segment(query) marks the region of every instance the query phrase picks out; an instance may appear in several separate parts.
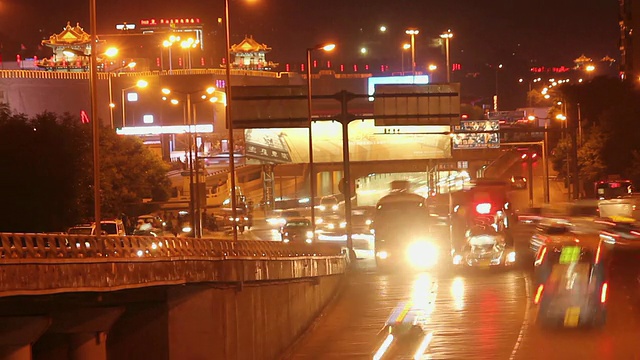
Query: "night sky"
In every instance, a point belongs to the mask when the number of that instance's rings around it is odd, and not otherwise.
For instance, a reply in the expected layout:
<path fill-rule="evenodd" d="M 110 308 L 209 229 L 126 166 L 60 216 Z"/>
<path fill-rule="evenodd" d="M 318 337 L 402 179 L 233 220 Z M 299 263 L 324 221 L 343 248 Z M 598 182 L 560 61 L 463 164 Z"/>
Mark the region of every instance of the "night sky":
<path fill-rule="evenodd" d="M 257 40 L 274 48 L 267 59 L 284 64 L 304 61 L 306 48 L 320 42 L 333 41 L 339 46 L 330 56 L 331 61 L 347 63 L 366 60 L 359 52 L 361 46 L 369 49 L 368 57 L 398 67 L 400 62 L 402 44 L 410 39 L 403 31 L 408 27 L 416 27 L 421 31 L 416 40 L 416 63 L 443 62 L 443 56 L 435 49 L 428 46 L 430 40 L 450 28 L 453 32 L 451 62 L 463 64 L 463 73 L 486 72 L 491 66 L 502 62 L 513 78 L 526 77 L 529 66 L 573 66 L 572 60 L 583 54 L 596 60 L 608 55 L 618 60 L 618 0 L 583 1 L 579 0 L 458 0 L 443 1 L 423 0 L 231 0 L 231 42 L 238 42 L 247 34 L 253 34 Z M 42 38 L 61 31 L 67 21 L 78 22 L 89 31 L 89 0 L 0 0 L 0 40 L 4 45 L 4 58 L 18 50 L 21 43 L 35 48 Z M 115 24 L 124 21 L 136 24 L 141 18 L 198 17 L 207 23 L 215 23 L 217 18 L 223 16 L 224 1 L 112 0 L 98 0 L 98 33 L 113 33 Z M 380 24 L 387 27 L 386 34 L 379 31 Z"/>

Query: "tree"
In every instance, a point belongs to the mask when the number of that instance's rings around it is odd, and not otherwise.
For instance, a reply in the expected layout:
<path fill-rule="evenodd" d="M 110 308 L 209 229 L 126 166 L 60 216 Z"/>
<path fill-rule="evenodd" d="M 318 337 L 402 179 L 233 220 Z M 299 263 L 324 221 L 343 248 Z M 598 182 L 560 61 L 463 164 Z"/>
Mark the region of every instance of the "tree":
<path fill-rule="evenodd" d="M 592 190 L 592 186 L 588 186 L 606 175 L 607 167 L 603 159 L 604 148 L 608 140 L 609 136 L 600 126 L 595 125 L 590 127 L 586 133 L 586 138 L 582 145 L 578 148 L 578 162 L 580 178 L 583 185 L 583 189 L 590 195 L 595 195 L 590 193 Z"/>
<path fill-rule="evenodd" d="M 0 165 L 3 176 L 2 199 L 0 232 L 28 232 L 61 231 L 74 224 L 93 217 L 93 180 L 91 127 L 81 123 L 77 116 L 66 114 L 60 116 L 45 112 L 31 119 L 21 114 L 12 114 L 6 106 L 0 106 Z M 114 216 L 135 207 L 142 211 L 142 200 L 147 197 L 160 202 L 168 198 L 169 184 L 164 163 L 137 139 L 117 136 L 111 129 L 103 129 L 101 135 L 101 176 L 103 200 L 102 208 L 105 216 Z"/>

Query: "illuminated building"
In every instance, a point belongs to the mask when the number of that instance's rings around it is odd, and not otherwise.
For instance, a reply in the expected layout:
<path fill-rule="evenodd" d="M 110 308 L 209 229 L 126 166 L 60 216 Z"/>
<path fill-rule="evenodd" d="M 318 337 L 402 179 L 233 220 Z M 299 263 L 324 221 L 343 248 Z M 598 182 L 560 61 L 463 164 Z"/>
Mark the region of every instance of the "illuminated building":
<path fill-rule="evenodd" d="M 234 60 L 232 64 L 232 68 L 252 70 L 271 70 L 279 64 L 266 60 L 264 55 L 272 49 L 266 45 L 258 43 L 252 36 L 245 36 L 244 40 L 238 44 L 232 45 L 230 53 L 234 56 Z"/>
<path fill-rule="evenodd" d="M 50 58 L 45 58 L 36 63 L 38 67 L 51 71 L 88 71 L 90 61 L 89 56 L 91 49 L 91 35 L 87 33 L 77 24 L 73 28 L 69 21 L 61 33 L 51 35 L 48 40 L 43 40 L 41 44 L 53 49 L 53 56 Z"/>
<path fill-rule="evenodd" d="M 637 0 L 619 0 L 620 7 L 619 16 L 620 37 L 619 46 L 621 54 L 620 73 L 620 78 L 631 78 L 640 75 L 640 37 L 633 35 L 635 25 L 634 20 L 637 22 L 640 17 L 640 2 Z"/>

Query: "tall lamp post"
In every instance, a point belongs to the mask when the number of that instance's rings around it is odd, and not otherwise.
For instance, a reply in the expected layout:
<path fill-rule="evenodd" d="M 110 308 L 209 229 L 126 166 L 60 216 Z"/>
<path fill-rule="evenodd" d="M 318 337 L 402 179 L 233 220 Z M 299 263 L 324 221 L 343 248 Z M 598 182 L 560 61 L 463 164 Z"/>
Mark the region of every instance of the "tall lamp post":
<path fill-rule="evenodd" d="M 419 34 L 419 30 L 414 28 L 410 28 L 405 31 L 406 34 L 410 36 L 411 40 L 411 48 L 412 68 L 412 73 L 415 79 L 416 60 L 415 59 L 415 36 Z"/>
<path fill-rule="evenodd" d="M 453 34 L 449 28 L 445 33 L 441 34 L 440 37 L 445 40 L 445 51 L 446 61 L 447 73 L 446 71 L 447 79 L 447 83 L 450 83 L 451 81 L 450 75 L 451 71 L 450 56 L 450 41 L 453 36 Z"/>
<path fill-rule="evenodd" d="M 168 95 L 175 93 L 185 96 L 186 101 L 184 107 L 185 121 L 188 128 L 188 140 L 189 172 L 189 208 L 191 225 L 194 237 L 198 238 L 202 238 L 202 207 L 199 200 L 201 196 L 199 186 L 200 181 L 198 152 L 197 141 L 197 126 L 195 112 L 195 107 L 191 97 L 195 94 L 201 94 L 203 100 L 210 100 L 204 93 L 210 95 L 214 93 L 216 89 L 212 87 L 205 88 L 207 89 L 188 93 L 177 92 L 164 87 L 161 91 L 163 95 L 163 100 L 167 100 Z M 181 103 L 175 99 L 171 99 L 171 103 L 175 105 Z"/>
<path fill-rule="evenodd" d="M 227 105 L 225 113 L 226 113 L 226 122 L 228 130 L 229 165 L 231 192 L 231 199 L 230 203 L 232 208 L 232 215 L 233 219 L 237 219 L 237 200 L 236 189 L 235 166 L 235 159 L 234 132 L 233 121 L 231 109 L 231 100 L 232 96 L 231 91 L 231 79 L 230 58 L 231 54 L 229 14 L 229 0 L 225 0 L 225 30 L 226 52 L 225 72 L 226 76 L 226 81 L 225 88 Z M 238 241 L 238 231 L 237 226 L 232 226 L 233 240 Z"/>
<path fill-rule="evenodd" d="M 97 11 L 96 0 L 90 0 L 90 25 L 91 39 L 90 62 L 90 89 L 91 111 L 93 154 L 93 178 L 94 182 L 93 186 L 94 194 L 94 215 L 96 235 L 101 236 L 101 202 L 100 179 L 99 137 L 100 124 L 98 119 L 97 88 L 98 77 L 97 73 Z"/>
<path fill-rule="evenodd" d="M 131 69 L 132 69 L 136 66 L 136 62 L 131 62 L 125 66 L 108 72 L 108 85 L 109 97 L 110 119 L 110 123 L 111 129 L 115 129 L 114 118 L 114 109 L 116 105 L 115 104 L 113 99 L 112 78 L 112 73 L 117 72 L 122 69 L 127 67 Z"/>
<path fill-rule="evenodd" d="M 437 71 L 437 66 L 434 64 L 430 64 L 429 66 L 428 64 L 429 76 L 429 82 L 432 83 L 433 81 L 433 73 L 436 69 Z"/>
<path fill-rule="evenodd" d="M 405 51 L 411 48 L 411 44 L 407 43 L 405 43 L 402 45 L 401 58 L 401 70 L 403 75 L 404 75 L 405 69 L 405 64 L 404 55 Z"/>
<path fill-rule="evenodd" d="M 134 88 L 141 88 L 139 89 L 145 88 L 148 86 L 148 82 L 142 79 L 137 81 L 135 85 L 128 87 L 124 88 L 121 90 L 122 112 L 122 127 L 123 129 L 126 125 L 126 110 L 125 103 L 126 99 L 125 97 L 127 90 L 130 90 Z"/>
<path fill-rule="evenodd" d="M 307 49 L 307 66 L 306 70 L 307 80 L 307 105 L 308 115 L 309 135 L 308 139 L 309 149 L 309 165 L 310 187 L 310 199 L 311 221 L 313 232 L 315 235 L 315 200 L 316 186 L 314 170 L 312 124 L 312 97 L 311 60 L 311 53 L 316 50 L 332 51 L 335 47 L 335 44 L 320 44 Z"/>

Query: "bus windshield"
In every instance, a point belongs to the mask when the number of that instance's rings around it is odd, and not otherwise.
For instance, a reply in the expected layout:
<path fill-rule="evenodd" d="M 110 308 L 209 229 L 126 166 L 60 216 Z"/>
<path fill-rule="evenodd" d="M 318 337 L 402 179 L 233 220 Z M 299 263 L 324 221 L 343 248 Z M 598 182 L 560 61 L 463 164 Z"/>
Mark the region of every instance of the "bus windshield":
<path fill-rule="evenodd" d="M 428 220 L 428 211 L 424 203 L 412 201 L 410 202 L 396 202 L 377 206 L 374 223 L 377 231 L 382 230 L 383 227 L 393 229 L 405 228 L 407 226 L 424 226 Z"/>

